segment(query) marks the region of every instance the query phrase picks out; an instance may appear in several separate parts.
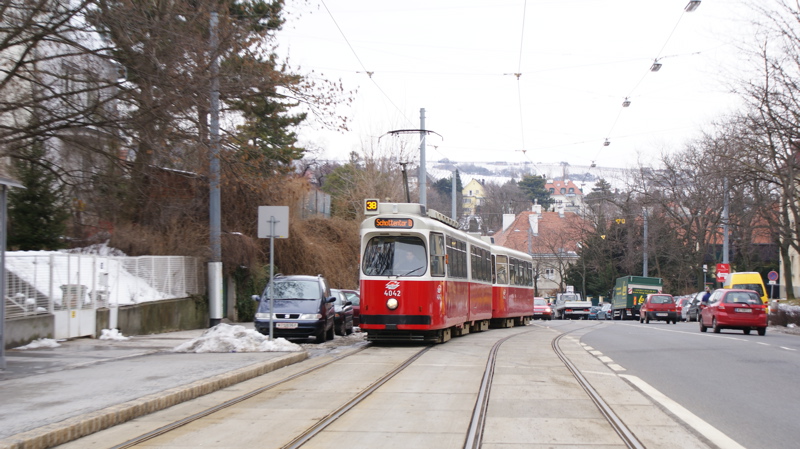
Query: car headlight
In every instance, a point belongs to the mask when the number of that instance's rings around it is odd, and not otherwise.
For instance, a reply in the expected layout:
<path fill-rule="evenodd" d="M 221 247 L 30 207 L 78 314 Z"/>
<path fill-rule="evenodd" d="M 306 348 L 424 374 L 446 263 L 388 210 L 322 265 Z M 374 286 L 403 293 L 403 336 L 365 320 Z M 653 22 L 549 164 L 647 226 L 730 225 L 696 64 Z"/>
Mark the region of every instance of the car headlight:
<path fill-rule="evenodd" d="M 298 319 L 305 320 L 318 320 L 322 318 L 322 314 L 301 314 Z"/>
<path fill-rule="evenodd" d="M 256 313 L 255 316 L 256 319 L 269 320 L 271 316 L 271 314 L 269 313 Z"/>

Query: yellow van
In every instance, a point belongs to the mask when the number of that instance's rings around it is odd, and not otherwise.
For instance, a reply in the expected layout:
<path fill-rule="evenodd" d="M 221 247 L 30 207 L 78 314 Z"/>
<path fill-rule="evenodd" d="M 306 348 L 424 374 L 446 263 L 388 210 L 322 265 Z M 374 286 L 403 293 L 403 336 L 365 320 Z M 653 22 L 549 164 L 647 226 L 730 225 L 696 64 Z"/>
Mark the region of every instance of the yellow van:
<path fill-rule="evenodd" d="M 764 303 L 764 304 L 768 304 L 768 299 L 764 283 L 760 273 L 756 272 L 735 272 L 729 274 L 726 278 L 723 284 L 723 288 L 730 289 L 746 289 L 756 291 L 759 295 Z"/>

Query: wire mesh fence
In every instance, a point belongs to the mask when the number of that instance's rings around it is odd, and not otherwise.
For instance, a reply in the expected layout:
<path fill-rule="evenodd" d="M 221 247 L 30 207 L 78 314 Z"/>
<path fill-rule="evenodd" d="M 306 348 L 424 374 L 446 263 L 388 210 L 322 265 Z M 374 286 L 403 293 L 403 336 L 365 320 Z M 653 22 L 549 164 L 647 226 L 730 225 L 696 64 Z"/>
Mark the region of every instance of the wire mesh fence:
<path fill-rule="evenodd" d="M 5 262 L 6 290 L 5 295 L 6 319 L 53 312 L 57 310 L 92 309 L 102 307 L 112 307 L 164 299 L 179 298 L 205 293 L 205 265 L 195 257 L 171 256 L 151 256 L 127 257 L 56 253 L 21 253 L 7 252 Z"/>

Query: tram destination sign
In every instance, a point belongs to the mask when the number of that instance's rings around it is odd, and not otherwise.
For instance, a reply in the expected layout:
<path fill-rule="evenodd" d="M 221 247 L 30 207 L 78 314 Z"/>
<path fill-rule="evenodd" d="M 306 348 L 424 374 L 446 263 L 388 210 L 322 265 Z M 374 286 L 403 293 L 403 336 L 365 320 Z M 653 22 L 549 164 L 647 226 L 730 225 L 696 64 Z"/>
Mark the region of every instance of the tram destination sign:
<path fill-rule="evenodd" d="M 413 228 L 414 224 L 414 220 L 409 218 L 375 218 L 375 228 L 393 228 L 408 229 Z"/>

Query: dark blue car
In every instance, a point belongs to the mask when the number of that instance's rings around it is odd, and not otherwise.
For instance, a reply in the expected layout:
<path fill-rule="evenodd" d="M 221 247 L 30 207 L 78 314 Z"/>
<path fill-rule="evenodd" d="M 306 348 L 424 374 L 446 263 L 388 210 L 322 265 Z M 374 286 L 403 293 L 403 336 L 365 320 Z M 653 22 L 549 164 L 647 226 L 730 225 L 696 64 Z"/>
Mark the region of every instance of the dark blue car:
<path fill-rule="evenodd" d="M 254 295 L 253 299 L 259 302 L 254 322 L 255 329 L 265 335 L 270 335 L 270 320 L 272 320 L 274 338 L 299 339 L 307 339 L 314 336 L 316 342 L 320 343 L 334 338 L 334 323 L 335 317 L 334 304 L 335 298 L 331 293 L 326 280 L 321 276 L 294 275 L 290 276 L 276 275 L 273 281 L 268 284 L 261 296 Z M 274 287 L 274 295 L 272 299 L 274 310 L 270 310 L 270 292 Z"/>

